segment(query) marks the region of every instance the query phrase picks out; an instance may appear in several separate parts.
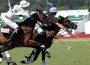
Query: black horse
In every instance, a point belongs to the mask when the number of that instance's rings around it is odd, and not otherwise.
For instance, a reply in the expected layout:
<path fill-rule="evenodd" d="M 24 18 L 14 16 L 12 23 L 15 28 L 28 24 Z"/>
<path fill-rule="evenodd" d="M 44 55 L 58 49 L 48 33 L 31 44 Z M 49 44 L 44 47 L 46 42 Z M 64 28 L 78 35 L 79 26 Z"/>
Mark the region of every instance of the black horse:
<path fill-rule="evenodd" d="M 42 34 L 37 35 L 35 39 L 35 41 L 39 42 L 44 44 L 47 49 L 50 48 L 53 42 L 53 39 L 56 38 L 57 33 L 59 32 L 60 28 L 54 24 L 51 25 L 46 27 L 45 26 L 43 27 L 46 33 L 42 35 Z M 37 60 L 38 56 L 42 50 L 42 59 L 43 63 L 42 61 L 43 64 L 41 65 L 45 65 L 45 54 L 49 52 L 47 52 L 45 53 L 42 49 L 38 48 L 36 49 L 34 49 L 28 57 L 26 55 L 27 60 L 25 62 L 24 60 L 20 62 L 22 63 L 26 63 L 27 64 L 33 62 Z M 77 25 L 66 18 L 65 18 L 61 16 L 60 15 L 57 21 L 61 24 L 67 28 L 74 29 L 78 28 L 77 27 Z"/>

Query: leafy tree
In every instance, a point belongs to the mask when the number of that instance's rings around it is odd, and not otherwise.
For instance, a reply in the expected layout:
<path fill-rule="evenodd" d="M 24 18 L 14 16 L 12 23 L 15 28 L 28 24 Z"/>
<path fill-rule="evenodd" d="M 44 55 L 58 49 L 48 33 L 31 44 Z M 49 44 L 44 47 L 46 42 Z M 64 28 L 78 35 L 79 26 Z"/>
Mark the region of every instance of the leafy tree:
<path fill-rule="evenodd" d="M 59 9 L 75 9 L 88 8 L 86 7 L 82 7 L 85 6 L 89 6 L 90 2 L 90 0 L 48 0 L 50 3 L 54 3 L 52 4 Z M 43 10 L 48 10 L 50 8 L 48 4 L 47 6 L 47 0 L 28 0 L 26 0 L 30 2 L 30 5 L 29 10 L 31 11 L 35 11 L 36 8 Z M 0 12 L 4 12 L 8 11 L 9 7 L 8 6 L 8 0 L 1 0 L 0 3 Z M 18 3 L 22 0 L 10 0 L 12 8 L 15 4 L 20 4 Z"/>

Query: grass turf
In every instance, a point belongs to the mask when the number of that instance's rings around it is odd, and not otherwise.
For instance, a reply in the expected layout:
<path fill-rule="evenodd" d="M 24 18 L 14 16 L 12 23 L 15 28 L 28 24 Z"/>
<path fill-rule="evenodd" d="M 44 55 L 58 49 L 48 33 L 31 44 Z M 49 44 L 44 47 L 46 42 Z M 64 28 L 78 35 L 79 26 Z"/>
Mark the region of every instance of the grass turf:
<path fill-rule="evenodd" d="M 88 39 L 82 39 L 85 40 L 83 42 L 82 40 L 77 38 L 78 39 L 60 39 L 63 43 L 69 46 L 72 46 L 70 50 L 68 51 L 66 46 L 62 44 L 59 40 L 55 40 L 53 44 L 49 50 L 52 56 L 51 59 L 46 58 L 47 65 L 90 65 L 90 45 L 89 47 L 90 41 L 89 37 Z M 12 56 L 13 60 L 18 64 L 16 65 L 25 65 L 20 63 L 20 61 L 25 58 L 24 57 L 25 55 L 29 55 L 32 50 L 32 48 L 16 48 L 12 50 L 10 50 L 11 58 Z M 36 62 L 29 64 L 27 65 L 41 65 L 41 53 L 40 55 Z M 6 63 L 4 60 L 0 65 L 6 65 Z M 84 42 L 85 41 L 87 41 L 88 45 Z"/>

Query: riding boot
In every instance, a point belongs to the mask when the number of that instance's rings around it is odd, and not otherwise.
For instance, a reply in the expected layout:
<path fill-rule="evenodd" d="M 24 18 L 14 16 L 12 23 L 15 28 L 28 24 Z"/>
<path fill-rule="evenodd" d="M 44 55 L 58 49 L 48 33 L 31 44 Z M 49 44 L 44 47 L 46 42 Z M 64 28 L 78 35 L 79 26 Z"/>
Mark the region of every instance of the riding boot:
<path fill-rule="evenodd" d="M 20 29 L 15 29 L 7 40 L 6 42 L 9 46 L 11 44 L 14 38 L 17 33 L 17 31 Z"/>

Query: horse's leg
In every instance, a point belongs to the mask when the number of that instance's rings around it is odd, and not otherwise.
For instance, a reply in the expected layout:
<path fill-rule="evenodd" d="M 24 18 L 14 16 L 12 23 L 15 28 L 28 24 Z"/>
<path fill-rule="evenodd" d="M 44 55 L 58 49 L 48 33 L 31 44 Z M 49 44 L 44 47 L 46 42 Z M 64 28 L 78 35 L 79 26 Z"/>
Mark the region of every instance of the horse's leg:
<path fill-rule="evenodd" d="M 33 62 L 36 61 L 41 51 L 41 48 L 37 48 L 39 49 L 34 49 L 31 53 L 27 59 L 27 61 L 22 60 L 24 61 L 21 61 L 21 63 L 28 64 Z"/>
<path fill-rule="evenodd" d="M 0 64 L 3 60 L 3 54 L 1 52 L 0 57 Z"/>
<path fill-rule="evenodd" d="M 40 48 L 38 48 L 34 56 L 33 61 L 36 61 L 42 49 Z"/>
<path fill-rule="evenodd" d="M 34 57 L 29 57 L 29 60 L 27 62 L 28 64 L 33 62 L 36 61 L 41 51 L 41 48 L 38 48 L 34 53 L 34 55 L 29 55 Z"/>
<path fill-rule="evenodd" d="M 31 57 L 29 61 L 28 59 L 27 65 L 28 64 L 32 62 L 36 61 L 42 49 L 40 48 L 39 47 L 35 53 L 34 51 L 34 55 L 32 59 Z"/>
<path fill-rule="evenodd" d="M 11 62 L 15 62 L 11 59 L 10 55 L 7 50 L 10 50 L 12 48 L 8 46 L 4 46 L 6 47 L 1 47 L 0 49 L 0 58 L 2 58 L 8 62 L 13 63 Z M 8 57 L 3 56 L 1 53 L 2 53 L 5 52 L 7 56 Z"/>
<path fill-rule="evenodd" d="M 51 56 L 51 55 L 48 49 L 47 49 L 46 54 L 46 58 L 47 56 L 50 60 Z"/>
<path fill-rule="evenodd" d="M 13 62 L 13 61 L 9 53 L 9 51 L 6 51 L 4 52 L 6 56 L 4 59 L 5 60 L 8 62 Z"/>
<path fill-rule="evenodd" d="M 38 49 L 33 49 L 33 50 L 29 56 L 27 58 L 27 63 L 30 59 L 33 59 L 35 54 L 37 50 Z M 32 60 L 32 61 L 33 61 L 34 60 Z"/>
<path fill-rule="evenodd" d="M 29 40 L 29 45 L 33 47 L 38 46 L 46 52 L 46 48 L 45 45 L 44 45 L 41 43 L 37 42 L 33 40 Z"/>
<path fill-rule="evenodd" d="M 0 63 L 4 60 L 6 59 L 4 58 L 11 58 L 9 52 L 7 51 L 3 52 L 5 53 L 6 57 L 2 56 L 4 57 L 0 58 Z M 3 56 L 3 53 L 2 54 Z"/>
<path fill-rule="evenodd" d="M 3 59 L 3 55 L 0 49 L 0 61 L 1 63 Z"/>
<path fill-rule="evenodd" d="M 32 58 L 34 63 L 34 61 L 36 61 L 41 51 L 42 51 L 42 60 L 43 64 L 45 60 L 45 54 L 47 53 L 40 48 L 37 48 L 37 50 L 34 54 L 34 58 Z"/>
<path fill-rule="evenodd" d="M 35 35 L 32 37 L 33 34 L 32 33 L 26 34 L 25 33 L 25 38 L 24 43 L 25 41 L 25 46 L 29 45 L 27 46 L 30 47 L 36 48 L 37 46 L 40 47 L 45 51 L 46 51 L 46 48 L 42 43 L 35 41 L 33 37 L 35 36 L 36 38 L 36 35 Z M 28 40 L 29 40 L 29 41 L 28 42 Z"/>
<path fill-rule="evenodd" d="M 45 51 L 42 50 L 42 65 L 46 65 L 45 59 L 45 55 L 46 55 Z"/>
<path fill-rule="evenodd" d="M 11 57 L 9 53 L 9 51 L 6 51 L 4 52 L 7 58 L 10 58 Z"/>
<path fill-rule="evenodd" d="M 27 60 L 28 61 L 23 60 L 19 63 L 23 63 L 27 64 L 27 62 L 31 62 L 29 63 L 33 62 L 33 59 L 35 54 L 37 50 L 37 49 L 34 48 L 30 55 L 29 56 L 25 56 L 25 57 Z"/>

